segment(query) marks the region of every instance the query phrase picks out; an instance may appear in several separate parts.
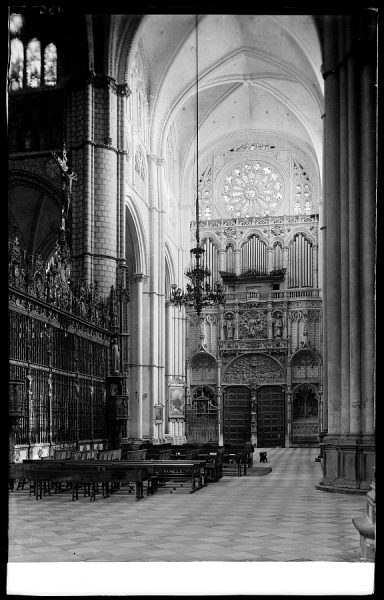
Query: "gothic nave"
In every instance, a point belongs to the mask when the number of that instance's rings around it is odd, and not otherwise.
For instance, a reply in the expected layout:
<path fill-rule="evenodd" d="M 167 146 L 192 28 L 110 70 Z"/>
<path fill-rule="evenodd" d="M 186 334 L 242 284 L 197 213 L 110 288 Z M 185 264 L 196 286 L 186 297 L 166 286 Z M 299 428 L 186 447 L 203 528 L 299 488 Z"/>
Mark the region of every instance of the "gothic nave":
<path fill-rule="evenodd" d="M 373 567 L 375 552 L 375 339 L 377 10 L 362 8 L 339 14 L 106 14 L 61 6 L 10 5 L 8 15 L 8 74 L 7 97 L 8 163 L 9 429 L 10 496 L 8 565 L 13 568 L 31 562 L 86 562 L 134 561 L 333 562 Z M 161 486 L 182 477 L 190 467 L 195 493 L 179 497 L 181 488 Z M 123 486 L 108 497 L 107 473 Z M 92 504 L 82 495 L 86 480 L 96 495 Z M 100 521 L 100 538 L 86 530 L 93 519 Z M 83 487 L 77 502 L 70 501 L 74 483 Z M 59 474 L 68 487 L 56 496 Z M 133 480 L 136 493 L 126 498 Z"/>

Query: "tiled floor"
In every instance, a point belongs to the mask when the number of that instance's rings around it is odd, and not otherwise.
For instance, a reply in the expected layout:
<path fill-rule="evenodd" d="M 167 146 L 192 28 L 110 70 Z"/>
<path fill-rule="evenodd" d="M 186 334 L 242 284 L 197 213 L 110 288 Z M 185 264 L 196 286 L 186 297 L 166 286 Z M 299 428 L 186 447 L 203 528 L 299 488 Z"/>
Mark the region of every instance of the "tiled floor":
<path fill-rule="evenodd" d="M 364 515 L 366 497 L 319 491 L 314 486 L 321 480 L 321 465 L 315 461 L 318 449 L 268 449 L 268 466 L 272 467 L 272 472 L 264 476 L 226 477 L 192 494 L 178 489 L 171 494 L 168 488 L 138 502 L 123 489 L 105 500 L 99 495 L 94 503 L 80 496 L 78 502 L 72 502 L 70 493 L 48 496 L 38 501 L 25 490 L 9 493 L 9 562 L 144 561 L 329 561 L 360 562 L 359 536 L 352 523 L 352 518 Z M 255 467 L 258 454 L 259 448 L 255 454 Z"/>

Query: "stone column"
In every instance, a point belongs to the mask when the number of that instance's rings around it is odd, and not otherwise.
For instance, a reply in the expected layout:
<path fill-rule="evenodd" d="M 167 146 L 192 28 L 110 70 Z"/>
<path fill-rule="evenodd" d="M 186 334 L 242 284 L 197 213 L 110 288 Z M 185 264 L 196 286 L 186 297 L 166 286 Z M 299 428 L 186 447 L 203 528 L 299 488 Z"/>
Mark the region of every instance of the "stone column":
<path fill-rule="evenodd" d="M 135 437 L 142 440 L 143 434 L 143 324 L 143 282 L 147 280 L 147 276 L 137 273 L 133 275 L 136 286 L 136 296 L 135 300 L 136 312 L 136 384 L 135 397 L 134 401 L 136 402 L 136 426 Z"/>
<path fill-rule="evenodd" d="M 367 36 L 371 46 L 366 49 L 366 55 L 361 68 L 360 88 L 361 124 L 361 180 L 360 184 L 361 212 L 361 224 L 360 251 L 362 259 L 360 263 L 360 275 L 362 295 L 361 332 L 361 344 L 362 370 L 361 385 L 363 394 L 362 403 L 363 407 L 361 429 L 363 436 L 370 436 L 373 444 L 375 408 L 375 280 L 376 200 L 376 106 L 377 95 L 376 84 L 376 55 L 375 51 L 376 33 L 374 26 L 376 22 L 375 16 L 371 15 L 371 22 L 367 22 L 365 30 L 363 23 L 359 23 L 362 35 L 368 30 Z"/>
<path fill-rule="evenodd" d="M 163 388 L 164 374 L 163 338 L 164 330 L 164 316 L 163 312 L 165 277 L 165 259 L 164 254 L 165 250 L 164 231 L 164 211 L 162 205 L 162 180 L 160 170 L 164 165 L 164 159 L 148 153 L 149 185 L 150 219 L 150 279 L 149 326 L 150 330 L 149 341 L 149 355 L 150 359 L 149 376 L 149 391 L 148 420 L 146 434 L 149 438 L 153 438 L 154 420 L 154 404 L 161 403 L 161 393 Z"/>
<path fill-rule="evenodd" d="M 221 381 L 221 372 L 222 366 L 220 360 L 218 360 L 217 367 L 217 404 L 218 410 L 217 414 L 218 426 L 218 437 L 219 445 L 222 446 L 223 444 L 223 436 L 222 413 L 222 409 L 221 402 L 222 404 Z"/>
<path fill-rule="evenodd" d="M 328 415 L 328 433 L 337 435 L 340 431 L 340 399 L 341 395 L 340 376 L 341 333 L 340 328 L 341 313 L 340 300 L 340 163 L 340 95 L 338 73 L 331 72 L 326 79 L 325 89 L 324 150 L 325 163 L 324 184 L 324 202 L 327 234 L 326 253 L 325 259 L 327 272 L 327 322 L 326 341 L 328 363 L 333 366 L 328 371 L 328 390 L 329 396 Z M 337 17 L 331 16 L 325 16 L 324 39 L 324 69 L 332 68 L 339 63 L 340 55 L 337 45 L 338 36 Z"/>
<path fill-rule="evenodd" d="M 375 354 L 374 301 L 376 174 L 375 120 L 376 112 L 376 12 L 363 10 L 357 16 L 327 16 L 323 17 L 325 98 L 324 199 L 326 233 L 325 237 L 324 290 L 324 419 L 328 409 L 327 426 L 328 432 L 324 438 L 323 479 L 317 487 L 321 489 L 364 493 L 369 489 L 374 461 L 374 366 Z"/>

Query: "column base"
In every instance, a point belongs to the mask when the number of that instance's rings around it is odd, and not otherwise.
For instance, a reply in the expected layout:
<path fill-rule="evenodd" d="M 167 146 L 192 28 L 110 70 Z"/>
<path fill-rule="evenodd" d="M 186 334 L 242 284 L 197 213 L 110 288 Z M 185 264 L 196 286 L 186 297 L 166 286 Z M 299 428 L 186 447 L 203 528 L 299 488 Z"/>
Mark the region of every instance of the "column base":
<path fill-rule="evenodd" d="M 323 441 L 322 459 L 323 478 L 315 488 L 319 490 L 346 493 L 365 494 L 369 491 L 373 477 L 373 470 L 375 463 L 375 453 L 374 436 L 344 436 L 326 435 Z"/>

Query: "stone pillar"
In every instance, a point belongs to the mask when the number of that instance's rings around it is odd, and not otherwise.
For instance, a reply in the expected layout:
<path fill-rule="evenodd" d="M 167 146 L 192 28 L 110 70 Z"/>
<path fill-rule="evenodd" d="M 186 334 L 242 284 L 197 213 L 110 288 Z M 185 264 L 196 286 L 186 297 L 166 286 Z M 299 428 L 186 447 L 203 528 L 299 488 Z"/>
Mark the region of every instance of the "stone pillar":
<path fill-rule="evenodd" d="M 142 439 L 143 435 L 143 324 L 143 282 L 147 280 L 147 276 L 140 274 L 134 274 L 134 279 L 136 286 L 136 296 L 135 300 L 136 314 L 136 332 L 136 385 L 134 402 L 136 403 L 136 420 L 134 433 L 136 438 Z"/>
<path fill-rule="evenodd" d="M 286 428 L 285 447 L 290 447 L 292 444 L 292 421 L 293 417 L 292 410 L 292 394 L 293 396 L 292 387 L 292 375 L 291 356 L 287 365 L 287 376 L 286 399 L 286 420 L 287 424 Z"/>
<path fill-rule="evenodd" d="M 162 181 L 160 169 L 164 166 L 164 159 L 152 154 L 148 154 L 150 217 L 150 269 L 149 330 L 149 356 L 150 360 L 149 375 L 149 404 L 147 408 L 148 420 L 146 434 L 149 438 L 153 438 L 154 428 L 154 404 L 161 403 L 164 377 L 164 357 L 163 353 L 164 317 L 163 311 L 165 278 L 164 212 L 162 204 Z"/>
<path fill-rule="evenodd" d="M 223 435 L 222 412 L 222 408 L 221 404 L 222 404 L 221 381 L 221 375 L 222 365 L 220 360 L 218 360 L 217 367 L 217 404 L 218 410 L 217 414 L 218 426 L 218 437 L 219 445 L 222 446 L 223 444 Z"/>
<path fill-rule="evenodd" d="M 365 493 L 370 485 L 374 460 L 374 388 L 375 338 L 374 307 L 375 289 L 374 273 L 375 265 L 376 158 L 375 135 L 376 103 L 376 12 L 363 10 L 356 16 L 327 16 L 323 17 L 324 53 L 323 74 L 325 81 L 324 209 L 325 213 L 324 264 L 324 415 L 327 434 L 324 438 L 323 479 L 317 487 L 321 489 Z"/>

